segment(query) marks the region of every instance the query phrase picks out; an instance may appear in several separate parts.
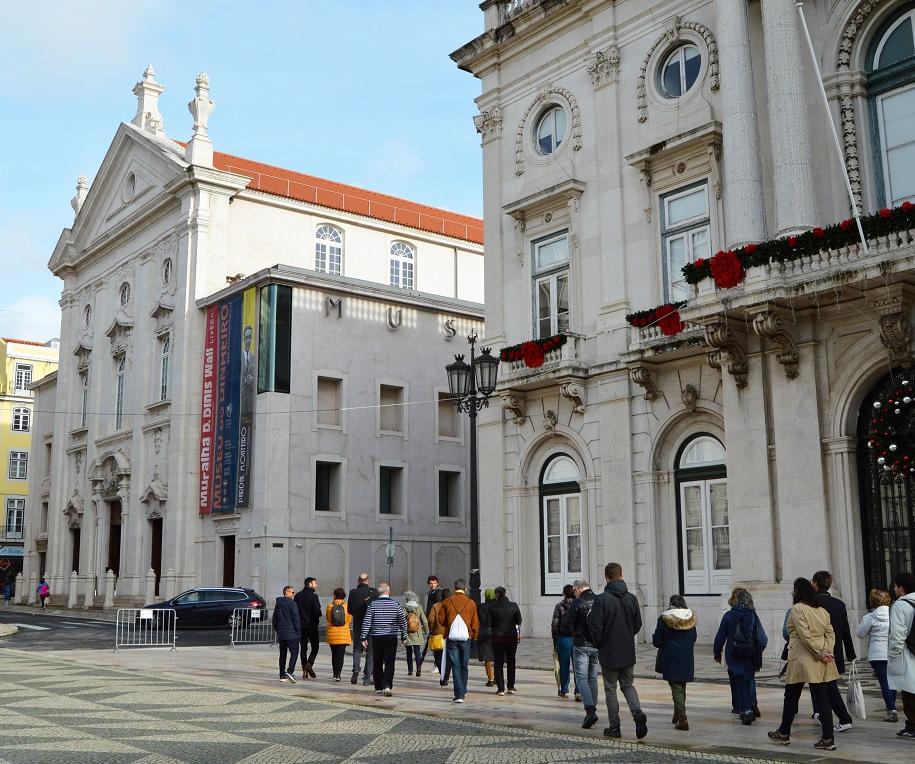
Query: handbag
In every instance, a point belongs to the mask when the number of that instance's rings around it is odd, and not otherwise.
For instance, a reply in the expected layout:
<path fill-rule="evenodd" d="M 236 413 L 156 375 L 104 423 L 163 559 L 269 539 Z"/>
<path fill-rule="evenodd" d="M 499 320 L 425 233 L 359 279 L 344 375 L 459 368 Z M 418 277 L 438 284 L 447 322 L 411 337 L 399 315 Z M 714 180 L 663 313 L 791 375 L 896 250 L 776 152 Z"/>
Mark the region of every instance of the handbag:
<path fill-rule="evenodd" d="M 863 692 L 855 660 L 852 660 L 848 675 L 847 685 L 846 702 L 849 712 L 855 717 L 861 720 L 866 720 L 866 711 Z"/>

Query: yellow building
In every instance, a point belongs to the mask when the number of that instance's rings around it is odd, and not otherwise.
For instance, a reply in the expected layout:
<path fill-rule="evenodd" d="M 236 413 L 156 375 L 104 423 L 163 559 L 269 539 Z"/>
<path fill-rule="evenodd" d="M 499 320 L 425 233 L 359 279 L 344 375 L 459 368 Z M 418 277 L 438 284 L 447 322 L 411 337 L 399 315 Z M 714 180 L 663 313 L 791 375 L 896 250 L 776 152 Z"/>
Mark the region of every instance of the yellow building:
<path fill-rule="evenodd" d="M 44 343 L 0 337 L 0 459 L 4 460 L 0 468 L 0 585 L 12 579 L 21 570 L 24 550 L 26 503 L 29 492 L 29 479 L 33 477 L 29 466 L 33 424 L 33 394 L 31 384 L 57 369 L 59 341 L 55 340 Z"/>

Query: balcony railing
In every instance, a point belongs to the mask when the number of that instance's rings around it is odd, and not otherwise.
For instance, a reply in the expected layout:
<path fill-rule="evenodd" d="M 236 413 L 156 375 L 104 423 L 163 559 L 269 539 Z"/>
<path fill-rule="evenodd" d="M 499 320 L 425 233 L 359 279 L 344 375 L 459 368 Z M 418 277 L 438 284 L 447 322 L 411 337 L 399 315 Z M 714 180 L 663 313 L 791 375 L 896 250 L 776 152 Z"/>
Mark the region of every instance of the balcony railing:
<path fill-rule="evenodd" d="M 518 383 L 525 383 L 571 373 L 580 373 L 586 371 L 585 364 L 582 357 L 583 349 L 583 337 L 569 334 L 565 343 L 544 353 L 544 361 L 542 365 L 534 368 L 527 366 L 523 360 L 503 361 L 500 367 L 500 387 L 516 387 Z"/>

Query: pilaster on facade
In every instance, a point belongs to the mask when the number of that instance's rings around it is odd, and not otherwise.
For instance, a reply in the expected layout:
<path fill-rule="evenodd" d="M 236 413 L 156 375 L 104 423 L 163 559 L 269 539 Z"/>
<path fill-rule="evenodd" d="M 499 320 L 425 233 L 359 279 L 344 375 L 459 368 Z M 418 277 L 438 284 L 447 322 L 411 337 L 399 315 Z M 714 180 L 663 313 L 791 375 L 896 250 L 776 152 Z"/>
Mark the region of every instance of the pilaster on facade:
<path fill-rule="evenodd" d="M 748 380 L 748 367 L 744 340 L 733 330 L 725 316 L 718 320 L 714 320 L 704 323 L 705 342 L 713 349 L 707 355 L 708 366 L 719 371 L 725 364 L 728 373 L 733 377 L 737 388 L 745 388 Z"/>
<path fill-rule="evenodd" d="M 787 379 L 795 379 L 798 375 L 798 369 L 799 357 L 796 343 L 789 329 L 786 325 L 786 319 L 780 311 L 767 304 L 751 312 L 753 319 L 752 323 L 754 331 L 759 337 L 767 339 L 777 347 L 776 361 L 783 366 Z"/>

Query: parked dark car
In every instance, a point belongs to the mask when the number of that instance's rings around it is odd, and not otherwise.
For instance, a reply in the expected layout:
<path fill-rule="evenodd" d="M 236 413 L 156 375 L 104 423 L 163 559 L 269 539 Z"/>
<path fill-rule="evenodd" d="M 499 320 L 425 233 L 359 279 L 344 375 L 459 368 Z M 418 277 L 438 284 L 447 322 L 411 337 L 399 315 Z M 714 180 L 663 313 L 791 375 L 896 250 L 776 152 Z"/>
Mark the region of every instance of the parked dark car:
<path fill-rule="evenodd" d="M 260 610 L 260 621 L 269 622 L 269 614 L 264 598 L 252 589 L 231 587 L 201 587 L 183 592 L 170 600 L 146 605 L 144 609 L 165 609 L 170 608 L 175 609 L 178 628 L 230 627 L 236 607 Z"/>

